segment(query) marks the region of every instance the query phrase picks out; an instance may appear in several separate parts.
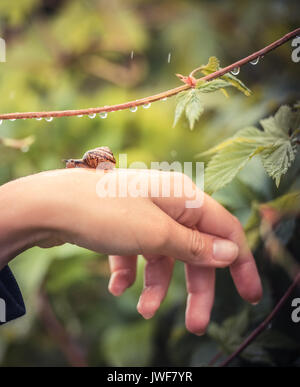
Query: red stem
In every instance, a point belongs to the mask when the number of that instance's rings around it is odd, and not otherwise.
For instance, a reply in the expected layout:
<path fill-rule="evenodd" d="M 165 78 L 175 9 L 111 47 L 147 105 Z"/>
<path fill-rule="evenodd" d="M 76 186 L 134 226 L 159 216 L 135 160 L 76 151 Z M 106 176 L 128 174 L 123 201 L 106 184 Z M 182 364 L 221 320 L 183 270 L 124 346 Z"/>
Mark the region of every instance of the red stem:
<path fill-rule="evenodd" d="M 108 112 L 128 109 L 129 108 L 155 102 L 164 98 L 170 97 L 175 95 L 192 87 L 186 84 L 167 91 L 137 100 L 115 105 L 106 106 L 94 108 L 74 110 L 39 112 L 30 112 L 18 113 L 0 114 L 0 120 L 16 119 L 39 118 L 61 117 L 68 116 L 86 115 L 95 113 Z M 281 38 L 262 49 L 228 66 L 213 73 L 203 77 L 197 80 L 208 81 L 219 77 L 229 72 L 235 68 L 240 67 L 255 59 L 264 55 L 300 34 L 300 28 L 297 29 L 285 35 Z"/>
<path fill-rule="evenodd" d="M 220 364 L 220 367 L 225 367 L 229 365 L 232 361 L 235 358 L 246 348 L 247 348 L 256 337 L 262 333 L 273 319 L 279 312 L 294 290 L 300 282 L 300 271 L 296 276 L 293 282 L 287 290 L 276 306 L 266 319 L 253 331 L 237 349 L 237 350 L 232 353 L 224 362 Z"/>

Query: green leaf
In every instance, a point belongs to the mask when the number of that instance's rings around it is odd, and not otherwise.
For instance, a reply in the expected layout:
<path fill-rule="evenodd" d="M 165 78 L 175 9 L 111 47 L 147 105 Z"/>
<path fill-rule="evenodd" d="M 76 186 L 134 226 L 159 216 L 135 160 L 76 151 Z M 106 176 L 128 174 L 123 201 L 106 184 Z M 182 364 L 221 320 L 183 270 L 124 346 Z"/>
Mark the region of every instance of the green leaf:
<path fill-rule="evenodd" d="M 282 106 L 274 116 L 260 121 L 264 129 L 264 132 L 254 127 L 245 128 L 237 132 L 236 135 L 226 140 L 198 156 L 214 155 L 208 164 L 205 174 L 205 187 L 208 193 L 212 193 L 228 184 L 254 155 L 260 154 L 261 159 L 264 167 L 269 176 L 274 179 L 278 188 L 281 178 L 288 170 L 295 158 L 298 148 L 295 135 L 300 124 L 300 114 L 291 110 L 288 106 Z"/>
<path fill-rule="evenodd" d="M 263 165 L 266 171 L 270 177 L 274 179 L 277 187 L 279 186 L 281 178 L 288 170 L 292 163 L 295 159 L 295 156 L 297 152 L 297 146 L 293 146 L 289 140 L 287 140 L 274 149 L 266 149 L 262 152 L 261 157 Z"/>
<path fill-rule="evenodd" d="M 198 90 L 199 90 L 203 93 L 213 92 L 221 89 L 227 87 L 232 86 L 231 83 L 221 79 L 216 79 L 209 82 L 200 83 L 199 86 L 197 85 Z"/>
<path fill-rule="evenodd" d="M 201 66 L 201 70 L 203 73 L 207 72 L 207 74 L 206 75 L 219 70 L 220 66 L 219 68 L 220 63 L 217 57 L 213 56 L 214 57 L 210 57 L 208 62 L 207 65 L 205 65 Z"/>
<path fill-rule="evenodd" d="M 204 111 L 204 106 L 203 108 L 202 102 L 200 98 L 200 94 L 197 90 L 193 89 L 190 93 L 190 98 L 186 105 L 185 110 L 186 116 L 189 122 L 190 128 L 191 129 L 195 128 L 194 127 L 195 122 L 197 121 Z"/>
<path fill-rule="evenodd" d="M 221 76 L 221 79 L 223 79 L 228 82 L 232 84 L 231 85 L 238 89 L 239 91 L 243 92 L 246 96 L 250 96 L 251 94 L 251 90 L 239 79 L 230 73 L 226 73 L 225 75 Z"/>
<path fill-rule="evenodd" d="M 212 193 L 223 187 L 230 182 L 253 156 L 272 146 L 272 140 L 265 133 L 254 127 L 249 127 L 241 130 L 233 137 L 225 141 L 217 146 L 206 152 L 202 153 L 202 155 L 206 154 L 216 153 L 208 164 L 208 165 L 205 171 L 205 189 L 208 193 Z"/>
<path fill-rule="evenodd" d="M 177 107 L 176 105 L 173 127 L 177 124 L 184 112 L 189 122 L 190 129 L 193 129 L 195 123 L 203 113 L 204 109 L 201 99 L 201 93 L 196 89 L 192 89 L 185 92 L 180 93 L 177 99 Z"/>
<path fill-rule="evenodd" d="M 175 127 L 185 110 L 187 104 L 190 99 L 190 91 L 186 91 L 180 93 L 177 98 L 177 103 L 176 107 L 175 112 L 173 127 Z"/>

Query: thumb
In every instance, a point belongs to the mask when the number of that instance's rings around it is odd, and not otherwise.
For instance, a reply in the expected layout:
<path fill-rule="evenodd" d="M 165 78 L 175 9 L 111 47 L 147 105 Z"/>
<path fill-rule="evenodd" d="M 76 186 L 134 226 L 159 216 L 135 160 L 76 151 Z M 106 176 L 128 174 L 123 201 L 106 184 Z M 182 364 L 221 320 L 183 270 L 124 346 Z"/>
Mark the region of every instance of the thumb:
<path fill-rule="evenodd" d="M 220 268 L 226 267 L 232 264 L 238 256 L 239 250 L 238 246 L 230 240 L 207 234 L 200 232 L 196 229 L 186 227 L 169 218 L 165 242 L 163 248 L 163 254 L 167 255 L 193 265 Z"/>

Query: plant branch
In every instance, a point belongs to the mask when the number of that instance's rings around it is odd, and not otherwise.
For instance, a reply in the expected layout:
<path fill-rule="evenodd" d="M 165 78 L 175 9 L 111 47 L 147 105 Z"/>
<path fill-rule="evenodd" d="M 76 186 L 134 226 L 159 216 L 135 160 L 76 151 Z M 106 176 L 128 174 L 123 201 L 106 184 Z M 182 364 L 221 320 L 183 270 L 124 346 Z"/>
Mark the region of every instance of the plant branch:
<path fill-rule="evenodd" d="M 260 335 L 266 328 L 273 319 L 279 312 L 294 290 L 300 283 L 300 271 L 296 276 L 293 282 L 282 297 L 273 310 L 269 315 L 244 341 L 224 362 L 220 364 L 220 367 L 225 367 L 229 365 L 233 359 L 237 357 L 242 351 L 250 345 L 252 341 L 256 339 L 258 335 Z"/>
<path fill-rule="evenodd" d="M 54 312 L 47 296 L 42 287 L 39 292 L 39 311 L 40 317 L 47 331 L 57 344 L 61 350 L 67 360 L 72 367 L 87 367 L 88 365 L 82 350 L 69 334 L 64 327 L 59 321 L 56 316 Z"/>
<path fill-rule="evenodd" d="M 109 112 L 123 110 L 138 106 L 155 102 L 159 100 L 173 96 L 192 87 L 192 86 L 185 84 L 183 85 L 164 92 L 140 99 L 120 104 L 86 109 L 70 110 L 56 111 L 34 112 L 0 114 L 0 120 L 38 118 L 63 117 L 69 116 L 86 115 L 104 112 Z M 209 81 L 219 77 L 231 71 L 235 68 L 240 67 L 258 58 L 263 56 L 300 34 L 300 28 L 299 28 L 285 35 L 281 38 L 262 49 L 232 64 L 213 73 L 196 80 Z"/>

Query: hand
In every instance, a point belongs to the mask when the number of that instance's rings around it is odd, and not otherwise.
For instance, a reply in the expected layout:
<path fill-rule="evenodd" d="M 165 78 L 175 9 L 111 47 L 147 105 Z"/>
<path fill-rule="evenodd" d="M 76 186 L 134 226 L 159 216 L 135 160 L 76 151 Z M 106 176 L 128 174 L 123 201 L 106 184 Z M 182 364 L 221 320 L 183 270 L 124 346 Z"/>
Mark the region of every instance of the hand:
<path fill-rule="evenodd" d="M 151 318 L 159 307 L 167 292 L 172 273 L 174 259 L 182 260 L 185 264 L 188 295 L 186 318 L 187 329 L 196 334 L 203 334 L 209 321 L 214 298 L 215 268 L 222 268 L 230 265 L 232 277 L 241 296 L 250 303 L 256 303 L 260 300 L 262 292 L 261 285 L 253 257 L 247 245 L 244 233 L 239 221 L 209 196 L 205 194 L 202 206 L 198 208 L 186 208 L 186 200 L 192 200 L 183 196 L 177 197 L 172 190 L 169 197 L 152 197 L 150 188 L 148 197 L 136 197 L 127 189 L 125 197 L 99 197 L 95 189 L 105 180 L 108 184 L 116 182 L 120 177 L 128 179 L 128 187 L 137 180 L 142 184 L 150 181 L 155 174 L 161 188 L 171 179 L 171 188 L 187 180 L 183 174 L 152 171 L 117 170 L 107 173 L 86 169 L 70 169 L 41 173 L 6 184 L 0 188 L 0 201 L 3 207 L 3 216 L 0 222 L 1 244 L 0 262 L 6 263 L 21 251 L 35 245 L 48 247 L 69 242 L 97 252 L 110 254 L 111 276 L 109 290 L 115 295 L 121 295 L 135 280 L 137 254 L 142 254 L 147 260 L 145 272 L 145 286 L 138 304 L 138 311 L 146 318 Z"/>

